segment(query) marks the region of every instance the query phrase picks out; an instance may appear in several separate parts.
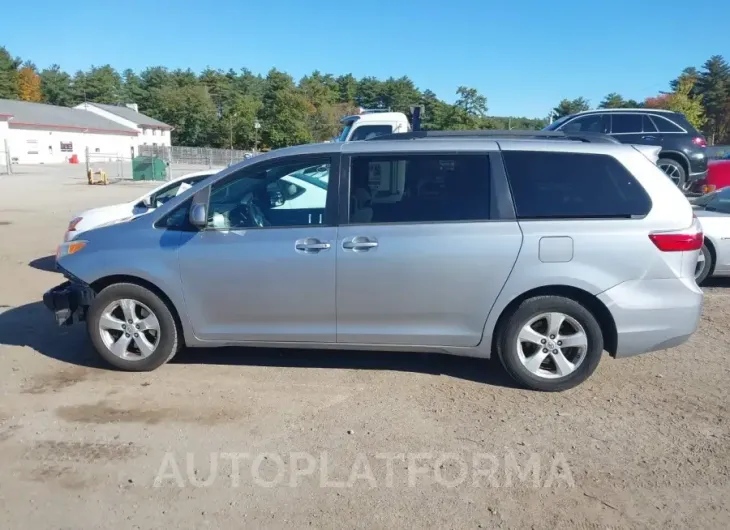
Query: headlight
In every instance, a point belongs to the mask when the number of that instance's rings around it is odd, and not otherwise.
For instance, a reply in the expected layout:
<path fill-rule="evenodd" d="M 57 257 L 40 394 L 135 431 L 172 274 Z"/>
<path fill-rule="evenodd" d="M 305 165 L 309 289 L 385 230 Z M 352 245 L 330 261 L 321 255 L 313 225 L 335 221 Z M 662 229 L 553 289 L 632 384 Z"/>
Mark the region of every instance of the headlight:
<path fill-rule="evenodd" d="M 60 259 L 60 258 L 74 254 L 82 250 L 87 245 L 87 241 L 71 241 L 60 244 L 57 250 L 56 256 L 56 260 Z"/>

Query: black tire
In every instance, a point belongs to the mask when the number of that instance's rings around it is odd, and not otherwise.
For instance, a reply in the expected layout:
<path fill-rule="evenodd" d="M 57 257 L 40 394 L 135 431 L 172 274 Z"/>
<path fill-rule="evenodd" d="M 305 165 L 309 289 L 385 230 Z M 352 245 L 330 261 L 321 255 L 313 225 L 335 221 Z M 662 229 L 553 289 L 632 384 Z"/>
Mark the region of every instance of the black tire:
<path fill-rule="evenodd" d="M 667 158 L 661 158 L 656 163 L 666 174 L 669 167 L 674 171 L 676 171 L 677 187 L 684 191 L 687 187 L 687 172 L 681 164 L 675 160 Z"/>
<path fill-rule="evenodd" d="M 87 330 L 90 338 L 96 350 L 102 359 L 112 366 L 121 370 L 138 372 L 154 370 L 169 361 L 178 351 L 182 342 L 180 338 L 180 331 L 170 308 L 158 295 L 146 288 L 136 284 L 126 283 L 120 283 L 111 285 L 102 290 L 95 298 L 90 307 L 87 316 Z M 123 359 L 113 354 L 103 341 L 99 327 L 100 318 L 104 309 L 116 300 L 131 299 L 146 305 L 156 316 L 159 323 L 159 341 L 155 349 L 148 357 L 132 360 Z"/>
<path fill-rule="evenodd" d="M 700 255 L 704 258 L 704 266 L 699 273 L 695 275 L 696 282 L 699 286 L 705 281 L 712 271 L 714 265 L 712 253 L 709 249 L 706 244 L 703 244 L 700 251 Z"/>
<path fill-rule="evenodd" d="M 598 321 L 588 309 L 574 300 L 558 296 L 540 296 L 523 301 L 504 322 L 496 343 L 498 356 L 509 375 L 520 384 L 531 389 L 550 392 L 561 391 L 575 387 L 587 379 L 594 372 L 600 361 L 603 351 L 603 335 Z M 576 369 L 567 376 L 550 379 L 533 374 L 520 361 L 516 343 L 520 331 L 529 320 L 541 313 L 560 312 L 572 318 L 582 326 L 587 337 L 587 346 L 584 358 Z"/>

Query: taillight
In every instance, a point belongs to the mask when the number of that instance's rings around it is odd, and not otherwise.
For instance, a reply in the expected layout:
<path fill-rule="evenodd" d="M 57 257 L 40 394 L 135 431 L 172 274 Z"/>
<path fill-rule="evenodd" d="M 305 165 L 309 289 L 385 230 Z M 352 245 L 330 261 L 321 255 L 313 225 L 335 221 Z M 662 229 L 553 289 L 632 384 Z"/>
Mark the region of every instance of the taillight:
<path fill-rule="evenodd" d="M 702 194 L 706 194 L 712 192 L 716 190 L 716 185 L 703 185 L 701 188 L 701 192 Z"/>
<path fill-rule="evenodd" d="M 707 147 L 707 143 L 705 138 L 700 136 L 692 138 L 692 142 L 693 144 L 700 147 Z"/>
<path fill-rule="evenodd" d="M 699 250 L 703 244 L 703 233 L 700 231 L 688 233 L 669 232 L 661 233 L 652 233 L 648 235 L 651 240 L 660 251 L 667 252 L 692 251 Z"/>

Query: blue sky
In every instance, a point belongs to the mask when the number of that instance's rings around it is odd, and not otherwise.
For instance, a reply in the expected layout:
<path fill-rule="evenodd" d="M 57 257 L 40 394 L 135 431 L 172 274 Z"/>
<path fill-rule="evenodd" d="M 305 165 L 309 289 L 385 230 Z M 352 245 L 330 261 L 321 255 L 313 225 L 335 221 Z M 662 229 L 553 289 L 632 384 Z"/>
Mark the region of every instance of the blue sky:
<path fill-rule="evenodd" d="M 699 66 L 714 53 L 730 57 L 730 10 L 719 0 L 710 0 L 697 9 L 685 0 L 613 0 L 609 3 L 580 0 L 449 0 L 369 0 L 362 2 L 306 0 L 176 0 L 75 1 L 37 0 L 33 2 L 7 2 L 3 8 L 0 41 L 12 54 L 34 61 L 41 69 L 55 62 L 69 72 L 109 63 L 120 70 L 131 68 L 138 71 L 154 64 L 199 71 L 207 66 L 224 69 L 245 67 L 263 75 L 273 66 L 298 78 L 316 69 L 337 75 L 350 72 L 357 77 L 368 75 L 379 77 L 409 75 L 420 89 L 428 88 L 450 102 L 458 85 L 474 87 L 488 97 L 489 114 L 543 117 L 563 98 L 585 96 L 595 107 L 606 93 L 617 91 L 627 98 L 641 99 L 668 88 L 668 82 L 687 66 Z"/>

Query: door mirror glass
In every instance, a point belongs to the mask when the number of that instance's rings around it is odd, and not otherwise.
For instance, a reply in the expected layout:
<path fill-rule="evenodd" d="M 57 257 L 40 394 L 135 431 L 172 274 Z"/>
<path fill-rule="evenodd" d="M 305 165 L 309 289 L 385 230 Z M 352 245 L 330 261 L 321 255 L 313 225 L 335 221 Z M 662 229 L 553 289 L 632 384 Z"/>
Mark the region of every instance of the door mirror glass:
<path fill-rule="evenodd" d="M 191 224 L 196 227 L 200 228 L 204 228 L 207 224 L 207 209 L 205 205 L 198 203 L 194 203 L 191 207 L 189 215 L 189 219 Z"/>

